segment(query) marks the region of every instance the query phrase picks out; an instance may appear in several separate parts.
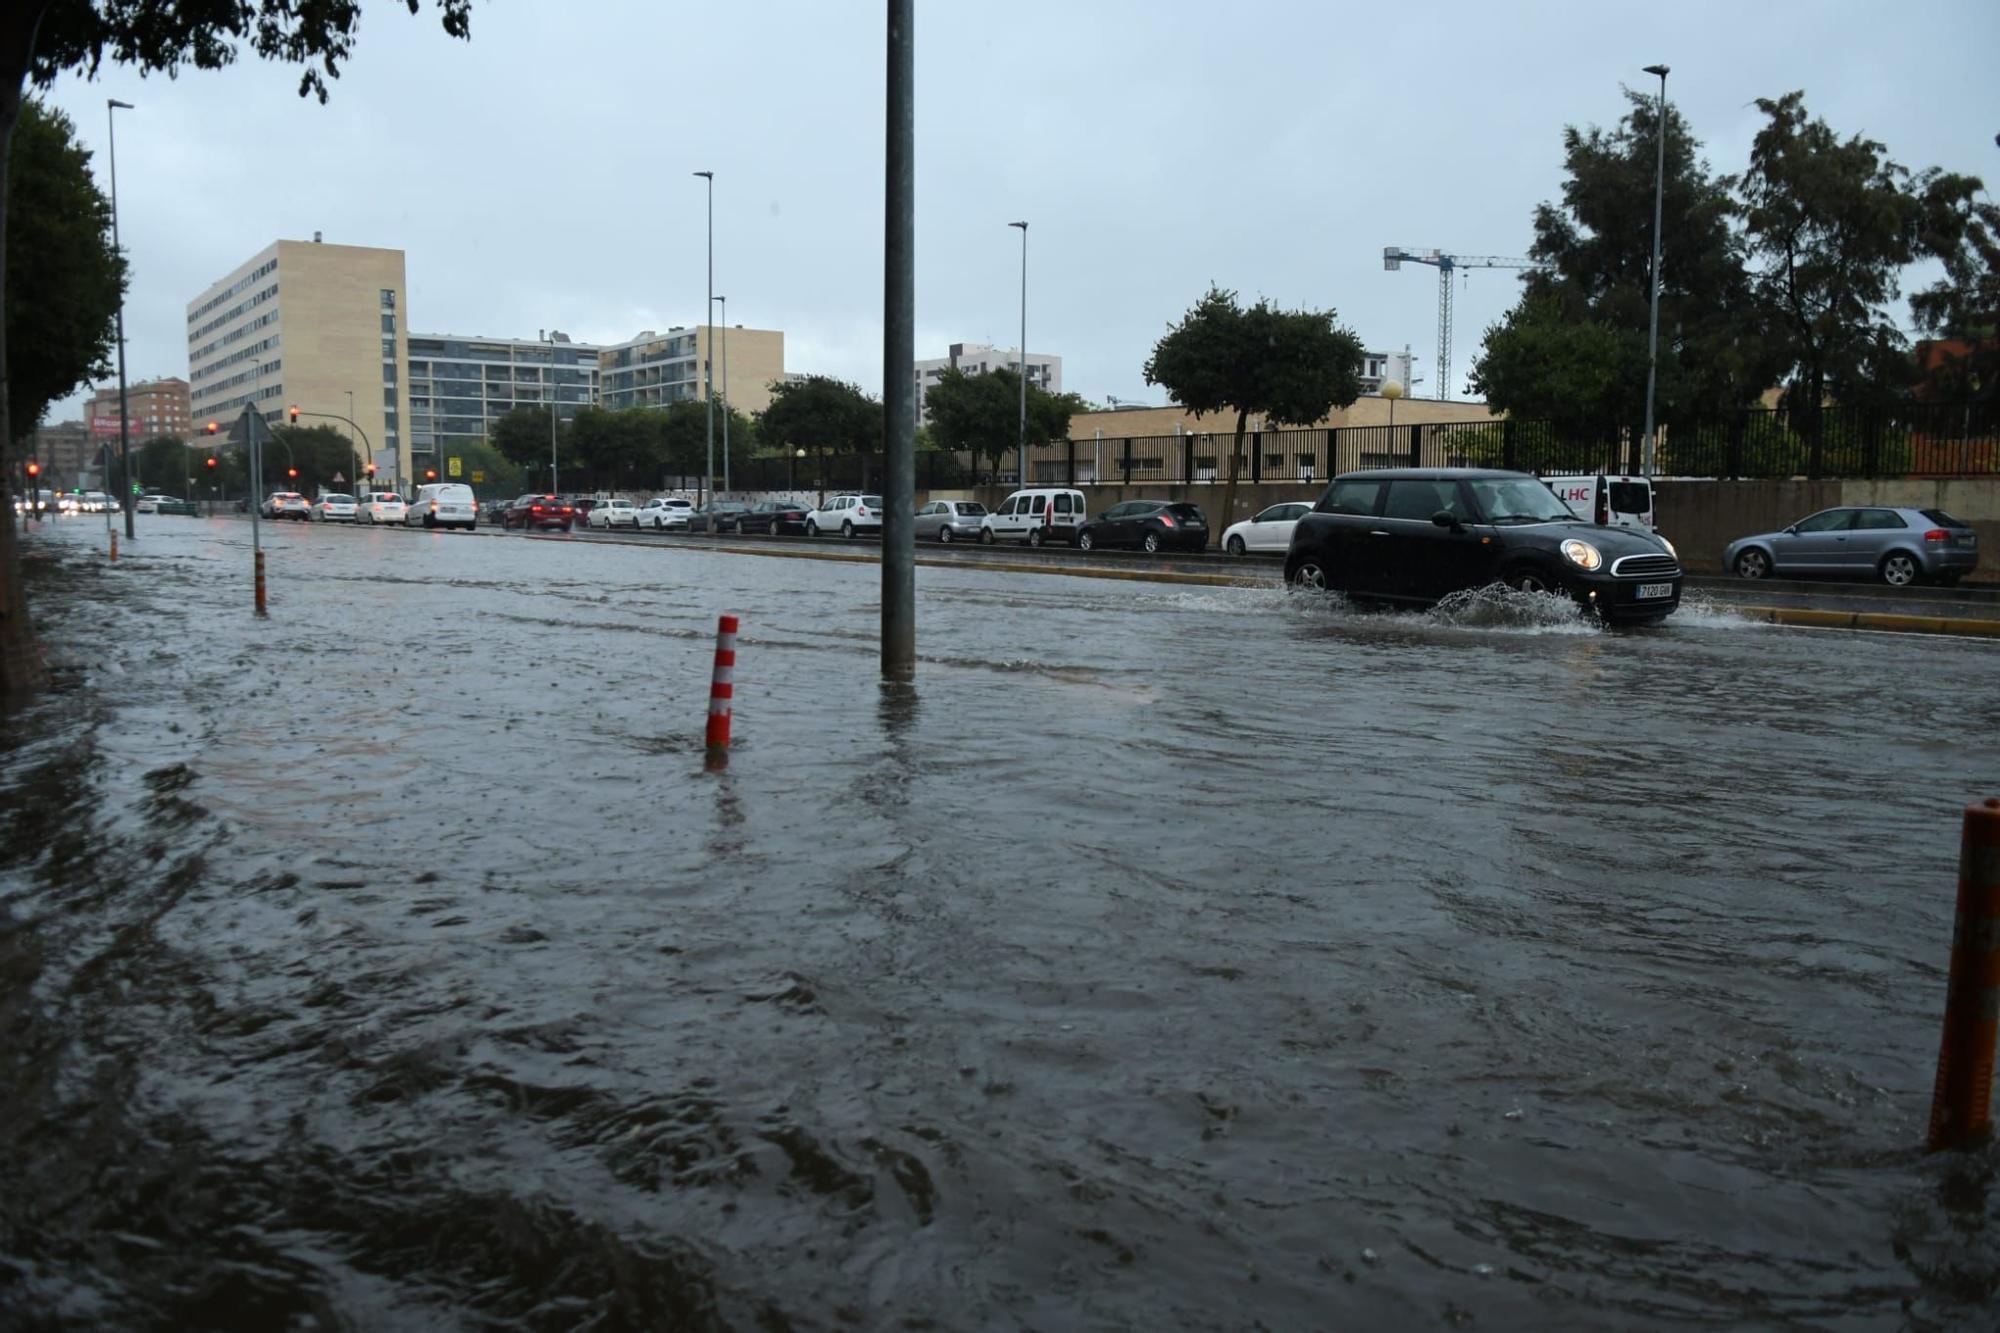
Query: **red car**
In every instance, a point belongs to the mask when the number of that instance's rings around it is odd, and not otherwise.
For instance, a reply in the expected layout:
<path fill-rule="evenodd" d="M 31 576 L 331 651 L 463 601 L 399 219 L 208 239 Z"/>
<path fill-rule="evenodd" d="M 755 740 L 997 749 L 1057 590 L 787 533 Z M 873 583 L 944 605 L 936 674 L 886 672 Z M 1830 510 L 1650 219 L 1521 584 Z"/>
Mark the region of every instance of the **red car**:
<path fill-rule="evenodd" d="M 539 495 L 531 494 L 520 497 L 509 505 L 501 516 L 503 527 L 533 530 L 557 529 L 567 531 L 572 527 L 577 517 L 574 507 L 554 495 Z"/>

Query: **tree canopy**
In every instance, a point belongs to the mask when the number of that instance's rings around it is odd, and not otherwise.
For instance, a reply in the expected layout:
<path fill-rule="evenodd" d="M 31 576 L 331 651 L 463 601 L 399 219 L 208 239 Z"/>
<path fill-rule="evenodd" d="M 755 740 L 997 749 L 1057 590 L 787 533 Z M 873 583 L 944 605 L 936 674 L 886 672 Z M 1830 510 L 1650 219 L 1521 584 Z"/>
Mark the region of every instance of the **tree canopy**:
<path fill-rule="evenodd" d="M 932 436 L 944 449 L 968 451 L 976 461 L 985 459 L 997 468 L 1005 452 L 1017 448 L 1021 438 L 1021 378 L 1016 371 L 1005 368 L 969 375 L 955 367 L 947 370 L 924 395 Z M 1029 382 L 1026 406 L 1026 442 L 1029 448 L 1066 438 L 1071 417 L 1082 408 L 1082 399 L 1072 394 L 1052 394 Z M 1022 485 L 1029 481 L 1025 457 L 1021 469 Z"/>

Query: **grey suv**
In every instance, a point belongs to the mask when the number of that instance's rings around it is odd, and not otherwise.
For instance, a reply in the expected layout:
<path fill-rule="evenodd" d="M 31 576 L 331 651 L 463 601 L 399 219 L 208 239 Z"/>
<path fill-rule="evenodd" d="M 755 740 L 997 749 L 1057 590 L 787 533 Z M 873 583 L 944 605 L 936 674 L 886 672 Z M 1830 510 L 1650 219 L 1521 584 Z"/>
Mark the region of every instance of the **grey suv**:
<path fill-rule="evenodd" d="M 1971 525 L 1935 508 L 1848 506 L 1819 511 L 1779 531 L 1738 538 L 1724 549 L 1723 567 L 1744 579 L 1799 575 L 1842 575 L 1877 578 L 1893 586 L 1907 586 L 1925 580 L 1950 585 L 1978 567 L 1978 537 Z"/>

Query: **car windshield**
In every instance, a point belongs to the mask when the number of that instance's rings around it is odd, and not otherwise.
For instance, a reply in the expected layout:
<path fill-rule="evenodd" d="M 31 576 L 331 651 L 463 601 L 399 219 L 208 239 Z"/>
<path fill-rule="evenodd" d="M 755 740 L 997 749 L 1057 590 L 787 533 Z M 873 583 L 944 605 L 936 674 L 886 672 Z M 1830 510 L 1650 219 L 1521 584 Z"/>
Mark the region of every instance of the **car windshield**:
<path fill-rule="evenodd" d="M 1544 484 L 1531 478 L 1473 478 L 1470 483 L 1475 499 L 1486 522 L 1498 525 L 1574 520 L 1574 515 Z"/>
<path fill-rule="evenodd" d="M 1932 509 L 1919 510 L 1926 520 L 1940 527 L 1965 529 L 1970 528 L 1971 524 L 1959 519 L 1940 509 Z"/>
<path fill-rule="evenodd" d="M 329 494 L 321 497 L 323 503 L 334 504 L 351 504 L 355 502 L 352 496 L 337 494 Z"/>

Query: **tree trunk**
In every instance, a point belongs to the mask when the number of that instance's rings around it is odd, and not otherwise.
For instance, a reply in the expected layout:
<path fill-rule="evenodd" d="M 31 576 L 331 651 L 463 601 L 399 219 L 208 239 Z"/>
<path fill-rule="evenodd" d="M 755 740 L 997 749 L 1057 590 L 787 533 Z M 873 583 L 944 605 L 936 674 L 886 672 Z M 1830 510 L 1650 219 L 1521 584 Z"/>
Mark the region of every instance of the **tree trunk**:
<path fill-rule="evenodd" d="M 37 692 L 48 683 L 46 665 L 31 619 L 21 568 L 17 526 L 13 516 L 12 493 L 15 470 L 14 429 L 9 406 L 5 320 L 0 316 L 0 509 L 0 625 L 0 697 L 20 699 Z M 21 112 L 26 77 L 38 27 L 52 0 L 23 5 L 0 27 L 0 313 L 5 309 L 4 257 L 6 253 L 7 189 L 12 134 Z"/>
<path fill-rule="evenodd" d="M 1211 530 L 1224 530 L 1235 522 L 1234 509 L 1241 455 L 1247 421 L 1247 409 L 1239 409 L 1234 435 L 1234 441 L 1228 467 L 1221 517 L 1213 522 Z"/>

